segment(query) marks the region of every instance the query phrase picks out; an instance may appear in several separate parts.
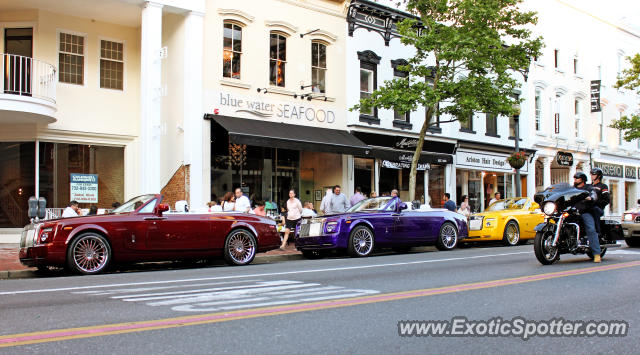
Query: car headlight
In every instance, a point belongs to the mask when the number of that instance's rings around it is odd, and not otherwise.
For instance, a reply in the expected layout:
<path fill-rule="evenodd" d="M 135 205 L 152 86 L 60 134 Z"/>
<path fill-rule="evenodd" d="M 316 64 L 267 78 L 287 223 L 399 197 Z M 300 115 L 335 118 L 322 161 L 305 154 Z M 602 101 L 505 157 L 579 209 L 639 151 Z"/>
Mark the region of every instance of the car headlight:
<path fill-rule="evenodd" d="M 496 226 L 496 218 L 487 218 L 485 221 L 485 227 L 491 228 Z"/>
<path fill-rule="evenodd" d="M 326 229 L 326 232 L 330 233 L 335 232 L 338 228 L 338 223 L 337 221 L 327 222 L 325 229 Z"/>
<path fill-rule="evenodd" d="M 553 215 L 556 211 L 556 204 L 553 202 L 547 202 L 544 204 L 543 211 L 546 215 Z"/>
<path fill-rule="evenodd" d="M 633 219 L 633 215 L 631 214 L 624 214 L 624 221 L 632 221 Z"/>

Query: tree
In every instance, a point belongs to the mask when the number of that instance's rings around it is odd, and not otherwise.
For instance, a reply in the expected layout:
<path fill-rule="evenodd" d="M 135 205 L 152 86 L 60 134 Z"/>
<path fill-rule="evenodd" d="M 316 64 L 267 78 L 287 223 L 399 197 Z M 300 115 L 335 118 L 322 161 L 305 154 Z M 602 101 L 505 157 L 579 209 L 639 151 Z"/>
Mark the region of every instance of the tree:
<path fill-rule="evenodd" d="M 445 114 L 452 118 L 448 123 L 456 120 L 465 121 L 475 112 L 486 112 L 508 116 L 515 113 L 514 103 L 519 99 L 514 97 L 514 89 L 518 87 L 514 72 L 528 73 L 530 59 L 538 55 L 542 46 L 542 38 L 531 38 L 531 31 L 527 26 L 533 25 L 538 21 L 535 12 L 519 12 L 518 5 L 522 0 L 404 0 L 407 11 L 416 17 L 398 22 L 398 29 L 403 44 L 414 47 L 416 52 L 407 65 L 398 67 L 409 74 L 406 78 L 398 78 L 387 82 L 379 89 L 373 92 L 370 98 L 363 99 L 352 110 L 360 109 L 366 111 L 375 106 L 398 111 L 402 114 L 416 110 L 420 105 L 426 108 L 426 117 L 421 129 L 417 147 L 412 160 L 409 182 L 410 201 L 415 199 L 417 165 L 423 145 L 426 132 L 434 116 Z"/>
<path fill-rule="evenodd" d="M 631 63 L 631 68 L 623 70 L 621 78 L 620 76 L 614 86 L 616 88 L 623 88 L 631 90 L 636 90 L 636 93 L 640 95 L 640 54 L 637 54 L 633 57 L 627 57 L 627 60 Z M 610 127 L 618 129 L 624 132 L 624 139 L 627 141 L 640 138 L 640 119 L 639 112 L 637 112 L 629 116 L 624 116 L 617 120 L 612 121 Z"/>

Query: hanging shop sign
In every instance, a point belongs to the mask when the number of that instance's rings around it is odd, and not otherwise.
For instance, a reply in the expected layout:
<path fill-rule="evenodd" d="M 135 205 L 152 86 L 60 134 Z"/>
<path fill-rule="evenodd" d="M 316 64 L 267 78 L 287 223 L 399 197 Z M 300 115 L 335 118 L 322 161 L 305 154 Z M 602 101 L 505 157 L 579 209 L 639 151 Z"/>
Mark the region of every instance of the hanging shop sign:
<path fill-rule="evenodd" d="M 70 176 L 70 201 L 74 200 L 80 203 L 98 203 L 98 174 L 76 174 L 72 173 Z"/>
<path fill-rule="evenodd" d="M 625 166 L 624 174 L 626 179 L 636 179 L 637 177 L 637 171 L 636 167 L 629 166 Z"/>
<path fill-rule="evenodd" d="M 613 164 L 600 162 L 594 162 L 594 166 L 600 168 L 603 172 L 603 176 L 623 178 L 623 172 L 624 170 L 622 165 Z"/>
<path fill-rule="evenodd" d="M 205 94 L 205 105 L 207 112 L 215 112 L 221 115 L 244 118 L 257 118 L 285 123 L 302 124 L 309 124 L 317 126 L 332 125 L 337 121 L 344 120 L 338 116 L 341 111 L 325 105 L 318 105 L 316 100 L 295 100 L 292 96 L 292 100 L 275 100 L 265 94 L 260 94 L 252 96 L 222 91 L 210 91 Z"/>
<path fill-rule="evenodd" d="M 456 154 L 456 167 L 463 167 L 483 170 L 511 172 L 514 169 L 508 164 L 507 155 L 503 155 L 492 153 L 473 152 L 461 150 L 459 149 Z M 522 172 L 527 172 L 529 163 L 528 159 L 524 166 L 519 170 Z"/>
<path fill-rule="evenodd" d="M 573 156 L 571 153 L 558 151 L 556 155 L 556 161 L 558 165 L 565 166 L 572 166 L 573 164 Z"/>
<path fill-rule="evenodd" d="M 395 161 L 381 160 L 381 166 L 385 168 L 398 169 L 410 169 L 411 167 L 411 162 L 401 161 Z M 418 163 L 417 168 L 417 170 L 430 170 L 430 164 L 428 163 Z"/>
<path fill-rule="evenodd" d="M 601 110 L 600 96 L 601 84 L 601 80 L 592 80 L 590 84 L 590 100 L 591 112 L 600 112 Z"/>

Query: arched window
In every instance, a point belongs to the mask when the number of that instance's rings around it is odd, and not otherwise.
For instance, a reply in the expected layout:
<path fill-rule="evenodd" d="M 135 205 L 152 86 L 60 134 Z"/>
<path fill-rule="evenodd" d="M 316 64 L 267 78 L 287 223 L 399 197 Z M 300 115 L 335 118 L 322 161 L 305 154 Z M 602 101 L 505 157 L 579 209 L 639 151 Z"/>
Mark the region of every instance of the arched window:
<path fill-rule="evenodd" d="M 229 78 L 240 79 L 241 77 L 241 66 L 242 44 L 242 27 L 234 23 L 229 22 L 225 22 L 223 30 L 223 77 Z"/>
<path fill-rule="evenodd" d="M 314 92 L 325 93 L 326 91 L 326 73 L 327 69 L 326 50 L 326 45 L 320 42 L 315 42 L 315 41 L 311 43 L 311 54 L 312 62 L 311 60 L 312 74 L 312 83 Z"/>
<path fill-rule="evenodd" d="M 283 87 L 285 86 L 286 60 L 286 37 L 279 33 L 273 31 L 270 35 L 270 74 L 269 76 L 271 85 Z"/>

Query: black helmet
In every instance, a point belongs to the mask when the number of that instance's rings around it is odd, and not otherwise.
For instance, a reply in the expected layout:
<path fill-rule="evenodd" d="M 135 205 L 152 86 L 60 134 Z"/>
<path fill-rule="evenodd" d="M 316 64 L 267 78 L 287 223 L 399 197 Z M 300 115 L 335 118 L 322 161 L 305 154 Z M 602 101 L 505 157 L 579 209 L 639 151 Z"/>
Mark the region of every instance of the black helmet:
<path fill-rule="evenodd" d="M 599 168 L 598 167 L 594 167 L 590 172 L 591 175 L 596 175 L 597 179 L 602 179 L 603 175 L 603 171 Z"/>
<path fill-rule="evenodd" d="M 587 177 L 585 173 L 581 172 L 576 172 L 573 177 L 575 179 L 581 179 L 586 183 L 587 181 Z"/>

